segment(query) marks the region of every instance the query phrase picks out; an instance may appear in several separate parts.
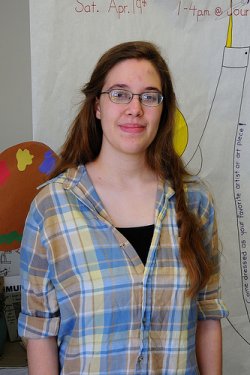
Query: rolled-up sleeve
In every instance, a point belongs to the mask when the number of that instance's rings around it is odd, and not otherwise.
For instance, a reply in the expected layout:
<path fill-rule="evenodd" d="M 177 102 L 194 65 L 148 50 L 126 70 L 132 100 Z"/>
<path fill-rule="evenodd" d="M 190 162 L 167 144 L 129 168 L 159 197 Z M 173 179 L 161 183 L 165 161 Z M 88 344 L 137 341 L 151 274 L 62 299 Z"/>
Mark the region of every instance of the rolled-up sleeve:
<path fill-rule="evenodd" d="M 221 297 L 220 276 L 220 252 L 218 248 L 218 237 L 217 226 L 213 202 L 210 193 L 206 192 L 200 201 L 199 210 L 199 215 L 201 219 L 201 223 L 203 228 L 204 238 L 204 245 L 213 265 L 213 272 L 205 288 L 200 291 L 197 298 L 198 316 L 198 320 L 215 319 L 220 319 L 228 316 L 228 311 Z"/>
<path fill-rule="evenodd" d="M 20 253 L 20 261 L 21 283 L 22 290 L 21 295 L 21 312 L 18 321 L 18 328 L 19 336 L 29 338 L 39 338 L 51 336 L 57 336 L 60 320 L 59 311 L 56 296 L 55 289 L 50 279 L 49 270 L 49 266 L 47 250 L 42 243 L 41 237 L 43 222 L 43 218 L 38 208 L 35 200 L 34 200 L 27 218 L 24 230 Z"/>

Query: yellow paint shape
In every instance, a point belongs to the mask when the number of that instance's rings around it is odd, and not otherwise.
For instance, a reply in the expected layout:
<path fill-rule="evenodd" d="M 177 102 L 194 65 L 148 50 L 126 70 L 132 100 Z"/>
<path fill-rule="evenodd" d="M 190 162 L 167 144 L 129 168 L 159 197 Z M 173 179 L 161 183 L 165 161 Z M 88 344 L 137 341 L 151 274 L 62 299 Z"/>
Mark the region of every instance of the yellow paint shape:
<path fill-rule="evenodd" d="M 188 142 L 188 127 L 185 119 L 182 113 L 180 112 L 178 108 L 177 107 L 175 114 L 175 126 L 174 131 L 173 142 L 175 150 L 180 157 L 184 152 L 187 146 Z"/>
<path fill-rule="evenodd" d="M 232 46 L 232 39 L 233 25 L 232 14 L 229 18 L 229 22 L 227 36 L 226 47 L 231 48 Z"/>
<path fill-rule="evenodd" d="M 17 169 L 20 171 L 25 171 L 25 170 L 27 166 L 32 164 L 32 160 L 34 157 L 34 155 L 30 154 L 30 151 L 26 149 L 22 150 L 23 149 L 18 149 L 17 154 L 16 152 L 17 165 Z"/>
<path fill-rule="evenodd" d="M 229 17 L 229 21 L 227 35 L 226 47 L 231 48 L 233 43 L 233 18 L 232 11 L 233 9 L 232 4 L 232 0 L 230 1 L 231 15 Z"/>

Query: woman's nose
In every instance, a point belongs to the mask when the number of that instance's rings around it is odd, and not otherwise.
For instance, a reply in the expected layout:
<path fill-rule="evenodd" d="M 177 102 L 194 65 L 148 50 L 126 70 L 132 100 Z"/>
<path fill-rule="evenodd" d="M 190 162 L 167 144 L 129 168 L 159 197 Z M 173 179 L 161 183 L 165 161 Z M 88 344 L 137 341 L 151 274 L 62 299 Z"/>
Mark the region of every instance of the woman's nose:
<path fill-rule="evenodd" d="M 130 115 L 133 115 L 137 117 L 137 116 L 141 116 L 143 113 L 143 106 L 138 95 L 134 95 L 132 99 L 127 105 L 126 113 Z"/>

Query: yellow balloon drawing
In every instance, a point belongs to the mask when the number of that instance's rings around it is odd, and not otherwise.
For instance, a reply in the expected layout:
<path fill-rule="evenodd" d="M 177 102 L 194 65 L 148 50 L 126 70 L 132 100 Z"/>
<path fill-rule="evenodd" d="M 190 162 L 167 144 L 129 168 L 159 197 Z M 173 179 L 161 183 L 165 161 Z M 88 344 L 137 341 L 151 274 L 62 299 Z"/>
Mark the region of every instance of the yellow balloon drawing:
<path fill-rule="evenodd" d="M 183 115 L 179 110 L 177 107 L 175 114 L 175 124 L 173 142 L 175 150 L 180 157 L 184 152 L 187 146 L 188 142 L 188 127 L 185 119 Z"/>
<path fill-rule="evenodd" d="M 19 171 L 25 171 L 25 170 L 27 166 L 32 164 L 32 160 L 34 157 L 34 155 L 30 154 L 30 151 L 26 149 L 25 150 L 19 149 L 18 150 L 16 154 L 17 163 L 17 167 Z"/>

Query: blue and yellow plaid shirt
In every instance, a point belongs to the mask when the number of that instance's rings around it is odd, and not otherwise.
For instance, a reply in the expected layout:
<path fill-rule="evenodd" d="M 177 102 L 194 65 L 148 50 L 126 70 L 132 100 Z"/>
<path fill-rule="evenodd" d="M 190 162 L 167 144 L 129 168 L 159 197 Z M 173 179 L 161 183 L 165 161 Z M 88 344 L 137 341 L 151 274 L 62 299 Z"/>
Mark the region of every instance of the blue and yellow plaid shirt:
<path fill-rule="evenodd" d="M 48 183 L 39 193 L 33 202 L 26 222 L 21 250 L 22 309 L 19 319 L 19 335 L 28 338 L 44 338 L 57 335 L 61 370 L 59 374 L 68 375 L 100 374 L 127 375 L 198 374 L 195 351 L 195 338 L 197 319 L 218 319 L 227 316 L 227 311 L 220 298 L 219 277 L 219 260 L 217 244 L 217 233 L 212 202 L 208 192 L 199 182 L 186 184 L 186 190 L 189 209 L 199 216 L 206 233 L 205 247 L 209 255 L 218 265 L 208 284 L 198 295 L 196 299 L 190 299 L 186 294 L 189 284 L 186 271 L 180 258 L 175 207 L 175 193 L 166 183 L 158 188 L 155 215 L 155 228 L 145 268 L 134 249 L 124 236 L 113 226 L 87 174 L 85 167 L 81 166 L 76 169 L 72 169 Z"/>

